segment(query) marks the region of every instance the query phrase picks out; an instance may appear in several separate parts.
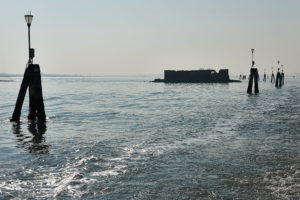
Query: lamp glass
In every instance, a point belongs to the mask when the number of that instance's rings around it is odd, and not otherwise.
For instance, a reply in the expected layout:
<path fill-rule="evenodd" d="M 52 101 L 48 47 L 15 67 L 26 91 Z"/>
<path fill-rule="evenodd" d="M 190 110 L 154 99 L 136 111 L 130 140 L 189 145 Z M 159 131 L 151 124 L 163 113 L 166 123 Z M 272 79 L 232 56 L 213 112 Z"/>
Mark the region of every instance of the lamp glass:
<path fill-rule="evenodd" d="M 31 25 L 33 17 L 33 15 L 29 14 L 31 15 L 26 15 L 24 16 L 25 18 L 26 23 L 29 25 Z"/>

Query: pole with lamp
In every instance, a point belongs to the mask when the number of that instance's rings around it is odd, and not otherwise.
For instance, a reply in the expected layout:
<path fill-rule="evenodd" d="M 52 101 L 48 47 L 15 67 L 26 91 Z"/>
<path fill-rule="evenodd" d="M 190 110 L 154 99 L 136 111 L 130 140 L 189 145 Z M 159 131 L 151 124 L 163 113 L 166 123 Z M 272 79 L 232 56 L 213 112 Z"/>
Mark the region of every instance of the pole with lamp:
<path fill-rule="evenodd" d="M 254 50 L 253 48 L 251 49 L 252 55 L 252 67 L 251 65 L 249 80 L 247 92 L 248 94 L 252 94 L 253 79 L 254 81 L 254 93 L 257 94 L 259 93 L 258 85 L 258 81 L 259 77 L 257 68 L 254 67 L 255 63 L 254 58 L 253 60 Z"/>
<path fill-rule="evenodd" d="M 281 78 L 281 84 L 284 85 L 284 75 L 283 68 L 283 64 L 281 64 L 282 69 Z"/>
<path fill-rule="evenodd" d="M 29 59 L 27 65 L 32 64 L 33 62 L 34 53 L 34 49 L 32 48 L 31 47 L 30 33 L 30 29 L 33 17 L 34 16 L 30 14 L 32 13 L 25 15 L 24 15 L 26 23 L 27 23 L 28 31 L 28 39 L 29 55 Z"/>
<path fill-rule="evenodd" d="M 16 122 L 20 120 L 22 106 L 23 104 L 27 89 L 29 86 L 29 112 L 28 119 L 31 120 L 46 121 L 42 91 L 41 79 L 40 68 L 38 64 L 33 64 L 33 59 L 35 55 L 35 52 L 33 48 L 31 48 L 30 29 L 33 17 L 32 13 L 24 15 L 27 24 L 28 30 L 29 57 L 26 67 L 21 85 L 17 99 L 14 111 L 12 116 L 11 121 L 16 121 Z"/>
<path fill-rule="evenodd" d="M 254 53 L 254 48 L 251 49 L 252 55 L 252 68 L 254 65 L 253 55 Z"/>
<path fill-rule="evenodd" d="M 281 82 L 282 78 L 280 71 L 280 64 L 279 66 L 280 62 L 279 60 L 277 61 L 278 65 L 278 71 L 276 77 L 275 86 L 277 87 L 281 87 L 281 86 L 282 80 Z"/>

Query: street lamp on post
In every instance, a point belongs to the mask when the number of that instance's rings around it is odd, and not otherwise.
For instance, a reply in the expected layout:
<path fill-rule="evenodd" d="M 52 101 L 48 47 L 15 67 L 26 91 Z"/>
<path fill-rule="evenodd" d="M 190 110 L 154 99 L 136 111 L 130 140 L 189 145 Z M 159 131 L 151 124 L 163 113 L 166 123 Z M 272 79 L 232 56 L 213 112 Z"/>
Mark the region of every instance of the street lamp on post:
<path fill-rule="evenodd" d="M 282 69 L 282 74 L 283 72 L 283 64 L 281 65 Z"/>
<path fill-rule="evenodd" d="M 12 116 L 11 121 L 20 121 L 21 112 L 24 100 L 26 93 L 28 87 L 29 89 L 29 111 L 28 120 L 34 120 L 38 119 L 38 121 L 45 122 L 46 120 L 42 91 L 41 77 L 40 68 L 39 64 L 33 64 L 34 50 L 31 46 L 30 41 L 30 27 L 32 22 L 33 16 L 31 13 L 24 15 L 28 28 L 28 33 L 29 55 L 29 59 L 27 63 L 23 78 L 17 99 L 14 111 Z"/>
<path fill-rule="evenodd" d="M 252 55 L 252 68 L 254 65 L 253 56 L 254 52 L 254 48 L 251 49 Z"/>
<path fill-rule="evenodd" d="M 28 29 L 28 34 L 29 50 L 29 59 L 28 64 L 32 64 L 34 56 L 34 50 L 35 49 L 31 48 L 30 37 L 30 28 L 32 21 L 33 17 L 34 16 L 30 14 L 32 13 L 24 15 L 26 23 L 27 23 Z"/>

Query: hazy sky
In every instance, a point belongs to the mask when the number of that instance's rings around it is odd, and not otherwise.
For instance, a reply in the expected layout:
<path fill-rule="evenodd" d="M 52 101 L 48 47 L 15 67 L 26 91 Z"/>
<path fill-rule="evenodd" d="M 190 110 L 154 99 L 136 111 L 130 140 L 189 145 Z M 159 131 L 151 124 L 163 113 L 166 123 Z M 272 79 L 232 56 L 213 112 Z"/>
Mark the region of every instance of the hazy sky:
<path fill-rule="evenodd" d="M 248 73 L 251 65 L 251 48 L 256 48 L 254 57 L 258 68 L 261 72 L 266 68 L 269 73 L 272 66 L 276 67 L 278 58 L 281 61 L 287 74 L 300 73 L 300 0 L 84 0 L 25 0 L 0 0 L 1 25 L 0 38 L 0 73 L 23 73 L 28 56 L 27 28 L 24 17 L 27 11 L 31 11 L 34 16 L 31 28 L 32 46 L 36 52 L 35 63 L 40 63 L 42 73 L 99 75 L 113 75 L 162 74 L 164 69 L 188 69 L 211 68 L 216 69 L 228 68 L 231 74 Z"/>

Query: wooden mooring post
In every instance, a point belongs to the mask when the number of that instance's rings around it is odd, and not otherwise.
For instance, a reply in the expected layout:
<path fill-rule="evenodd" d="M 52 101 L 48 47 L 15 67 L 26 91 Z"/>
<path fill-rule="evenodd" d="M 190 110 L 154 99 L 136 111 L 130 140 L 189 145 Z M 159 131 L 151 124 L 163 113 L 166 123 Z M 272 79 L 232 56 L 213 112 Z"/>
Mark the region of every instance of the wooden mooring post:
<path fill-rule="evenodd" d="M 29 64 L 25 71 L 16 103 L 14 111 L 12 117 L 11 121 L 19 121 L 20 119 L 21 111 L 22 107 L 25 97 L 28 86 L 29 88 L 29 112 L 28 119 L 33 120 L 37 119 L 36 118 L 40 121 L 45 121 L 46 117 L 45 113 L 44 106 L 41 81 L 40 68 L 38 64 Z"/>
<path fill-rule="evenodd" d="M 272 68 L 272 72 L 271 79 L 271 83 L 274 83 L 275 81 L 275 77 L 273 71 L 273 66 Z"/>
<path fill-rule="evenodd" d="M 282 67 L 281 80 L 281 85 L 284 85 L 284 75 L 283 68 L 283 64 L 280 66 Z"/>
<path fill-rule="evenodd" d="M 27 23 L 28 29 L 29 52 L 29 59 L 26 67 L 21 85 L 17 99 L 14 111 L 12 115 L 11 121 L 20 121 L 21 112 L 23 104 L 27 89 L 29 86 L 29 112 L 28 119 L 31 120 L 45 121 L 46 119 L 42 91 L 41 77 L 40 68 L 38 64 L 33 64 L 34 53 L 34 49 L 30 47 L 30 28 L 33 16 L 33 15 L 29 14 L 25 15 L 25 19 Z"/>
<path fill-rule="evenodd" d="M 275 86 L 277 87 L 281 87 L 282 83 L 282 78 L 279 67 L 278 69 L 277 76 L 276 77 Z"/>
<path fill-rule="evenodd" d="M 248 94 L 252 94 L 253 81 L 254 79 L 254 93 L 257 94 L 259 93 L 258 82 L 259 78 L 258 69 L 256 68 L 254 68 L 255 63 L 253 59 L 254 48 L 253 50 L 253 48 L 251 49 L 252 55 L 252 66 L 250 70 L 250 73 L 248 87 L 247 92 Z"/>
<path fill-rule="evenodd" d="M 254 93 L 257 94 L 259 93 L 258 82 L 259 77 L 257 68 L 252 68 L 251 67 L 249 80 L 247 92 L 248 94 L 252 94 L 253 81 L 254 79 Z"/>

